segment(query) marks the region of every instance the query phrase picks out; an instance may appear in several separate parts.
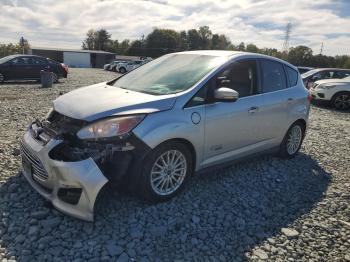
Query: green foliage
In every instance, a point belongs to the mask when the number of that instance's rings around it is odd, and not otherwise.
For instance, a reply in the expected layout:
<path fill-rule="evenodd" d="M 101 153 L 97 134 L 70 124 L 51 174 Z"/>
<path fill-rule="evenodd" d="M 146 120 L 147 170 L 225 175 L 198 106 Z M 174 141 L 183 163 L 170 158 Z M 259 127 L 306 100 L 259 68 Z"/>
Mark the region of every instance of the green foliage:
<path fill-rule="evenodd" d="M 23 46 L 20 45 L 20 43 L 16 44 L 11 43 L 7 44 L 1 44 L 0 42 L 0 58 L 3 57 L 10 55 L 17 54 L 28 53 L 28 51 L 30 47 L 28 40 L 24 39 L 23 44 Z"/>
<path fill-rule="evenodd" d="M 114 41 L 111 40 L 111 34 L 105 29 L 100 29 L 96 31 L 92 29 L 90 29 L 87 33 L 85 39 L 82 44 L 82 49 L 89 50 L 101 50 L 106 51 L 110 46 Z"/>

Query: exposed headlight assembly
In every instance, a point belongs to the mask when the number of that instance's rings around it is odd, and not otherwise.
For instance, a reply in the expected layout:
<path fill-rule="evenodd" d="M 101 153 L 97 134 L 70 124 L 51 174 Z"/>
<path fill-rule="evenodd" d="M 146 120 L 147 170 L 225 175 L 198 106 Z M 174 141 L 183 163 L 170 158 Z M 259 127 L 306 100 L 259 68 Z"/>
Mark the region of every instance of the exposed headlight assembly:
<path fill-rule="evenodd" d="M 317 89 L 330 89 L 336 87 L 336 85 L 325 85 L 321 84 L 317 86 Z"/>
<path fill-rule="evenodd" d="M 78 131 L 77 136 L 81 139 L 94 139 L 109 138 L 114 137 L 121 136 L 129 132 L 134 128 L 144 119 L 145 115 L 131 115 L 133 116 L 128 116 L 111 118 L 98 121 L 87 126 Z"/>

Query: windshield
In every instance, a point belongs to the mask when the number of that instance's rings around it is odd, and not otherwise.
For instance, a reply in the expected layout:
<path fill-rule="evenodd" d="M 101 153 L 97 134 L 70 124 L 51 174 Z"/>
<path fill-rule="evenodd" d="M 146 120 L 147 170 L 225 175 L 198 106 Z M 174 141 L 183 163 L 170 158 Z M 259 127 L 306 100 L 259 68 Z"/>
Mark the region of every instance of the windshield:
<path fill-rule="evenodd" d="M 172 54 L 163 56 L 146 64 L 118 79 L 114 84 L 114 86 L 140 92 L 157 95 L 163 95 L 177 93 L 185 90 L 191 87 L 213 69 L 222 63 L 227 58 L 213 56 L 192 54 Z"/>
<path fill-rule="evenodd" d="M 308 71 L 304 73 L 301 75 L 303 79 L 304 78 L 309 77 L 309 76 L 314 74 L 315 73 L 319 72 L 319 70 L 318 69 L 314 69 L 309 71 Z"/>
<path fill-rule="evenodd" d="M 5 57 L 1 58 L 0 59 L 0 64 L 4 63 L 16 57 L 16 55 L 12 55 L 8 56 Z"/>

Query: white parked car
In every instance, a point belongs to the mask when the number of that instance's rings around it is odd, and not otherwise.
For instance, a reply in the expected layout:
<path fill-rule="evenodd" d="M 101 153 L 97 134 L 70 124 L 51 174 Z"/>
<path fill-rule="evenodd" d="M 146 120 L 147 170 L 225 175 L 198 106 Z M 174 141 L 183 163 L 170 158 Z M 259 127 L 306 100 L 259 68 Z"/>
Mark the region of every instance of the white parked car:
<path fill-rule="evenodd" d="M 117 64 L 116 67 L 116 71 L 121 73 L 123 74 L 127 72 L 131 71 L 148 62 L 147 60 L 137 60 L 135 61 L 131 61 Z"/>
<path fill-rule="evenodd" d="M 321 100 L 330 102 L 335 108 L 341 110 L 345 110 L 350 109 L 350 76 L 342 79 L 329 79 L 316 81 L 313 85 L 310 90 L 312 96 L 314 100 Z"/>

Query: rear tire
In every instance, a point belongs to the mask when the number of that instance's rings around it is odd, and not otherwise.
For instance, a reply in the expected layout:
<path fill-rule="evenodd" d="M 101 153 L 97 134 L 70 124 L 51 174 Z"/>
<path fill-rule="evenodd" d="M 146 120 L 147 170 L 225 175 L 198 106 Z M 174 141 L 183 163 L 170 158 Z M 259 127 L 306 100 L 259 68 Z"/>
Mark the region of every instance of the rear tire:
<path fill-rule="evenodd" d="M 53 73 L 52 72 L 53 76 L 52 74 L 53 82 L 54 83 L 58 83 L 58 78 L 57 74 Z"/>
<path fill-rule="evenodd" d="M 336 94 L 332 97 L 331 103 L 337 110 L 346 110 L 350 109 L 350 92 L 340 92 Z"/>
<path fill-rule="evenodd" d="M 0 83 L 3 83 L 5 79 L 3 74 L 1 72 L 0 74 Z"/>
<path fill-rule="evenodd" d="M 299 122 L 296 122 L 289 128 L 280 146 L 280 148 L 279 155 L 283 158 L 294 158 L 300 149 L 305 133 L 305 126 Z"/>
<path fill-rule="evenodd" d="M 140 197 L 154 202 L 162 202 L 170 199 L 179 193 L 184 187 L 193 171 L 193 162 L 191 153 L 187 146 L 179 142 L 167 142 L 158 146 L 150 152 L 143 162 L 143 169 L 139 175 L 138 179 L 133 181 L 138 181 L 137 190 Z"/>

